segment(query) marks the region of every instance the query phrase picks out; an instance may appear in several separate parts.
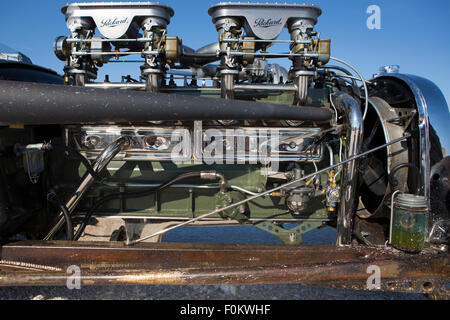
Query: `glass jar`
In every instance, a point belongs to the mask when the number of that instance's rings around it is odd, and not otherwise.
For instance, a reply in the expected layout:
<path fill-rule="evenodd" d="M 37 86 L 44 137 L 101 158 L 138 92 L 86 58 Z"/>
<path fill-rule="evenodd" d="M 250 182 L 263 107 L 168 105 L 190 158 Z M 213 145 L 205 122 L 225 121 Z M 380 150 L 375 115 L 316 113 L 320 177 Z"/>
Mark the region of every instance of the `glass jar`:
<path fill-rule="evenodd" d="M 395 247 L 401 250 L 413 253 L 422 251 L 425 240 L 428 217 L 428 205 L 426 197 L 410 194 L 398 194 L 394 203 L 392 227 L 392 235 L 391 244 Z"/>

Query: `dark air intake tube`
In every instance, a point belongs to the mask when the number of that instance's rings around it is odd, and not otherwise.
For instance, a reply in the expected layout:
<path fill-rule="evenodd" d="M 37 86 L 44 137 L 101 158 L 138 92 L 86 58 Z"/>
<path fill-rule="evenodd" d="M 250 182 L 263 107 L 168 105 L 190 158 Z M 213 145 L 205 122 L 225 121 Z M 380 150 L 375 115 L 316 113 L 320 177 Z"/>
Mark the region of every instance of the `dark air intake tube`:
<path fill-rule="evenodd" d="M 332 114 L 328 109 L 313 107 L 297 107 L 246 101 L 205 98 L 185 95 L 143 92 L 124 90 L 112 90 L 10 81 L 0 81 L 0 125 L 21 124 L 28 125 L 51 124 L 66 124 L 112 122 L 138 122 L 158 120 L 272 120 L 326 121 L 331 119 Z"/>

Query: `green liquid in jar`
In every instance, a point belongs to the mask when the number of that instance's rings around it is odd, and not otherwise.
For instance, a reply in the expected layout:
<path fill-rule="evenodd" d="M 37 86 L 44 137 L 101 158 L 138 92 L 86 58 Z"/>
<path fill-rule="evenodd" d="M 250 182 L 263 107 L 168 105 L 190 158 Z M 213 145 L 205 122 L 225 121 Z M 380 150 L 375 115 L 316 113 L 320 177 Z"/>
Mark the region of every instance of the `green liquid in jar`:
<path fill-rule="evenodd" d="M 394 222 L 392 232 L 392 238 L 391 242 L 394 247 L 409 252 L 419 252 L 422 250 L 425 238 L 427 218 L 426 213 L 409 212 L 396 208 L 394 210 Z"/>

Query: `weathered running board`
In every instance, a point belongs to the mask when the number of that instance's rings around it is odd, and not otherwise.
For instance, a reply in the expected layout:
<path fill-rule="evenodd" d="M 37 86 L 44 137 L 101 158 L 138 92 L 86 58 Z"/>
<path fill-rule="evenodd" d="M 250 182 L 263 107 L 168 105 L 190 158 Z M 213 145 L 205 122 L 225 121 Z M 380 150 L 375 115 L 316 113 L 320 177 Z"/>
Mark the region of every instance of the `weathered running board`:
<path fill-rule="evenodd" d="M 125 247 L 121 242 L 87 242 L 43 241 L 31 242 L 27 241 L 1 246 L 0 286 L 53 285 L 66 285 L 68 277 L 67 268 L 74 265 L 81 269 L 81 285 L 130 284 L 165 284 L 176 285 L 199 284 L 256 284 L 279 283 L 299 283 L 307 285 L 367 290 L 367 280 L 372 275 L 370 266 L 378 266 L 381 274 L 380 290 L 426 293 L 432 296 L 449 297 L 450 268 L 448 254 L 432 250 L 419 254 L 406 254 L 390 248 L 359 247 L 340 247 L 325 245 L 300 246 L 296 247 L 279 245 L 237 245 L 170 243 L 144 243 L 131 247 Z"/>

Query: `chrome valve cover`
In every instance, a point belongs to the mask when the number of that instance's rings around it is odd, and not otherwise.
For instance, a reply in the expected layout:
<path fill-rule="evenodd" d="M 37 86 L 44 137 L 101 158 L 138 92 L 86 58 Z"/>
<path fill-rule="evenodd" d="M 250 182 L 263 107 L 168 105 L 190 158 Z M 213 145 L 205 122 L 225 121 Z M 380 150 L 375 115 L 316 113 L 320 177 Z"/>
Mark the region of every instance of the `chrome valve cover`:
<path fill-rule="evenodd" d="M 197 122 L 194 129 L 182 127 L 133 127 L 111 126 L 93 126 L 71 127 L 66 128 L 66 145 L 77 149 L 89 159 L 95 159 L 107 145 L 124 136 L 131 138 L 131 146 L 117 155 L 115 160 L 163 161 L 184 162 L 196 162 L 235 163 L 262 163 L 266 161 L 318 161 L 322 159 L 322 144 L 315 144 L 315 137 L 320 136 L 321 128 L 262 128 L 242 127 L 230 129 L 208 127 L 204 128 Z"/>

